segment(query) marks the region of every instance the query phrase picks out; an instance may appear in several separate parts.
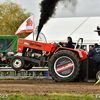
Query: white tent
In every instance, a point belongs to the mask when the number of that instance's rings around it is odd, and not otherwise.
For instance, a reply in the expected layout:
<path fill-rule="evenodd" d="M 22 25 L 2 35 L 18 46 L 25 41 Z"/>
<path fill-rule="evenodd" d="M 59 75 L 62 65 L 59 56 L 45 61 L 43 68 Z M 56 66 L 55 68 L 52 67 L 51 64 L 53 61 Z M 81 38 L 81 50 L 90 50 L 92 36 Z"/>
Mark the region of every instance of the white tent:
<path fill-rule="evenodd" d="M 44 26 L 41 32 L 46 36 L 48 42 L 56 41 L 54 42 L 62 41 L 66 41 L 66 39 L 69 35 L 70 36 L 74 39 L 72 40 L 76 42 L 80 37 L 84 39 L 84 44 L 88 44 L 87 45 L 96 43 L 100 43 L 100 37 L 97 35 L 99 34 L 93 31 L 96 30 L 97 25 L 100 25 L 100 17 L 77 17 L 73 18 L 74 17 L 70 18 L 51 18 Z M 26 37 L 32 40 L 32 35 L 31 33 L 29 37 Z"/>

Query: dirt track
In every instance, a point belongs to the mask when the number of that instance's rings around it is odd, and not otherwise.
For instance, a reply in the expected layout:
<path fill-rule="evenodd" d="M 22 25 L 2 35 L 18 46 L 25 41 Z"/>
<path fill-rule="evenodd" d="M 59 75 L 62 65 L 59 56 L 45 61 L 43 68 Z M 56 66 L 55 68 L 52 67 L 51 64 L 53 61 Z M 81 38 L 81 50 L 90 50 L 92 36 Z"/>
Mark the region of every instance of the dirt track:
<path fill-rule="evenodd" d="M 64 94 L 62 93 L 77 94 L 91 94 L 93 95 L 100 94 L 100 85 L 94 86 L 94 83 L 78 82 L 73 82 L 61 83 L 57 83 L 52 80 L 0 80 L 0 94 L 3 93 L 26 93 L 37 94 L 41 94 L 45 95 L 47 93 L 59 93 Z"/>

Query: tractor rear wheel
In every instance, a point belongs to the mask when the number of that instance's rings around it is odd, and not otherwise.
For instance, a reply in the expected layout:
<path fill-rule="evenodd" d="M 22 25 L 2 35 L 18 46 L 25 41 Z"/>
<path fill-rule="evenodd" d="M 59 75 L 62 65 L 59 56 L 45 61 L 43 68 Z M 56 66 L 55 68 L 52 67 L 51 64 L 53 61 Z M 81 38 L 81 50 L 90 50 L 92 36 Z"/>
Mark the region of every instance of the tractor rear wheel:
<path fill-rule="evenodd" d="M 11 60 L 10 65 L 11 63 L 11 67 L 16 71 L 20 71 L 23 67 L 24 65 L 24 61 L 22 57 L 18 56 L 14 56 Z"/>
<path fill-rule="evenodd" d="M 49 69 L 51 77 L 57 82 L 65 82 L 72 81 L 78 78 L 76 77 L 79 77 L 80 67 L 81 62 L 80 64 L 80 59 L 74 52 L 67 50 L 63 50 L 56 52 L 51 58 L 49 64 Z"/>

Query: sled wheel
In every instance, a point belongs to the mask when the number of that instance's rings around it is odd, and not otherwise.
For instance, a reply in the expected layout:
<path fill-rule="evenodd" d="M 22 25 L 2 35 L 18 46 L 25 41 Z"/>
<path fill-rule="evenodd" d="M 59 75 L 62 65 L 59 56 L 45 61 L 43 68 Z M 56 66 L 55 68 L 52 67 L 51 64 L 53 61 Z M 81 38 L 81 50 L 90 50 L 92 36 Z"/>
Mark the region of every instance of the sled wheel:
<path fill-rule="evenodd" d="M 57 82 L 57 81 L 60 82 L 66 82 L 75 80 L 78 76 L 80 71 L 80 59 L 74 52 L 67 50 L 63 50 L 56 52 L 51 58 L 49 64 L 49 69 L 51 77 Z"/>
<path fill-rule="evenodd" d="M 14 56 L 11 60 L 10 65 L 11 63 L 11 67 L 16 71 L 20 71 L 23 67 L 24 65 L 24 61 L 22 57 L 18 56 Z"/>
<path fill-rule="evenodd" d="M 100 80 L 100 71 L 98 71 L 96 75 L 96 80 Z"/>

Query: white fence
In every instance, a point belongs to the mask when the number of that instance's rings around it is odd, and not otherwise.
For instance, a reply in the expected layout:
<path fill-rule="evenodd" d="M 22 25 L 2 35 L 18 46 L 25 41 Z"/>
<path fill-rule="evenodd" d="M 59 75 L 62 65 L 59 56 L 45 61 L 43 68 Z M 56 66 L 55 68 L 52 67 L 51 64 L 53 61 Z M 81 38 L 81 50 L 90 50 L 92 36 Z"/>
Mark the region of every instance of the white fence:
<path fill-rule="evenodd" d="M 17 72 L 13 69 L 11 67 L 0 67 L 0 78 L 51 78 L 48 71 L 48 67 L 32 67 L 33 68 L 27 71 L 23 69 Z M 41 72 L 44 72 L 44 76 L 43 73 L 41 74 Z M 29 74 L 31 73 L 31 76 Z M 37 76 L 36 74 L 38 74 Z M 41 75 L 39 75 L 40 73 Z M 47 72 L 45 73 L 45 72 Z M 16 74 L 16 73 L 18 73 Z M 7 74 L 8 73 L 8 74 Z M 47 74 L 47 75 L 46 74 Z"/>
<path fill-rule="evenodd" d="M 48 67 L 31 67 L 33 68 L 27 71 L 47 71 L 48 71 Z M 10 67 L 0 67 L 0 71 L 16 71 Z M 22 69 L 21 71 L 25 71 L 27 70 Z"/>

